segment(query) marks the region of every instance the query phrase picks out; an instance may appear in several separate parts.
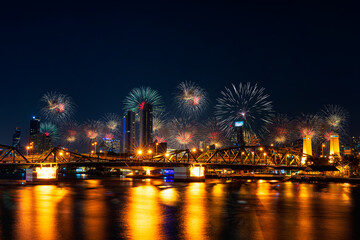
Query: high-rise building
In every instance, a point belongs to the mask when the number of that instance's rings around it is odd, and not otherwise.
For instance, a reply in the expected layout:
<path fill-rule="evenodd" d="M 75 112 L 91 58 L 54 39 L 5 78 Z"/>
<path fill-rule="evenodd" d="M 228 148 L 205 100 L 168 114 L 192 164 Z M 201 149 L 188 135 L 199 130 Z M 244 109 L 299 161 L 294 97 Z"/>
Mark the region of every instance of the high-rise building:
<path fill-rule="evenodd" d="M 128 153 L 132 153 L 133 151 L 134 146 L 135 142 L 135 113 L 129 110 L 128 110 L 123 120 L 123 136 L 124 140 L 123 143 L 124 147 L 123 148 L 124 152 Z"/>
<path fill-rule="evenodd" d="M 38 117 L 33 116 L 31 120 L 30 121 L 30 135 L 36 134 L 40 133 L 40 118 Z"/>
<path fill-rule="evenodd" d="M 153 108 L 151 104 L 149 103 L 145 103 L 140 111 L 140 146 L 143 147 L 147 147 L 151 145 L 152 144 L 153 130 Z"/>
<path fill-rule="evenodd" d="M 30 121 L 30 131 L 29 142 L 32 147 L 33 147 L 31 151 L 32 154 L 40 154 L 49 149 L 52 147 L 52 141 L 50 136 L 46 136 L 45 134 L 41 133 L 40 132 L 40 117 L 33 116 L 31 120 Z"/>
<path fill-rule="evenodd" d="M 52 145 L 51 137 L 46 135 L 42 133 L 38 133 L 30 135 L 29 140 L 30 144 L 33 148 L 31 151 L 32 154 L 40 154 L 49 149 L 53 146 Z"/>
<path fill-rule="evenodd" d="M 21 148 L 20 147 L 20 141 L 21 129 L 20 127 L 16 127 L 15 132 L 13 135 L 12 142 L 12 146 L 16 148 L 17 149 Z"/>

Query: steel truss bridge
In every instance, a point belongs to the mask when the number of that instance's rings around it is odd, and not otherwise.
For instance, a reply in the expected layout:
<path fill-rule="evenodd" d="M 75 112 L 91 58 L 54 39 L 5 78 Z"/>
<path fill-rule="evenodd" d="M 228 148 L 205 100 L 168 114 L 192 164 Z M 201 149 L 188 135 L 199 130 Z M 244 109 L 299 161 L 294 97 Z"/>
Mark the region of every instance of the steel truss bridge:
<path fill-rule="evenodd" d="M 279 169 L 302 169 L 306 167 L 303 157 L 311 158 L 311 156 L 304 155 L 300 149 L 292 148 L 285 148 L 266 146 L 253 146 L 233 147 L 210 150 L 202 152 L 187 150 L 175 150 L 162 154 L 156 155 L 146 154 L 129 156 L 113 155 L 109 155 L 101 153 L 93 154 L 81 154 L 55 147 L 48 150 L 39 155 L 23 155 L 15 148 L 10 146 L 0 145 L 0 166 L 12 166 L 37 165 L 47 163 L 56 163 L 60 165 L 75 166 L 99 166 L 108 167 L 112 166 L 127 167 L 141 166 L 158 167 L 169 167 L 184 166 L 196 164 L 201 164 L 213 168 L 233 168 L 242 169 L 271 167 Z"/>

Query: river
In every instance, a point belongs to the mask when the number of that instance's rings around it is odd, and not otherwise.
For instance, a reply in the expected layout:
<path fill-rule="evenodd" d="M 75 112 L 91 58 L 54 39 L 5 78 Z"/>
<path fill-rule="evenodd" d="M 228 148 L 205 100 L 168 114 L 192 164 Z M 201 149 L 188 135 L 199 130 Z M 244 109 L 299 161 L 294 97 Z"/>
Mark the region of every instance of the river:
<path fill-rule="evenodd" d="M 55 185 L 0 185 L 1 206 L 0 211 L 0 239 L 48 239 L 52 240 L 67 239 L 213 239 L 340 239 L 356 239 L 360 234 L 360 187 L 356 185 L 332 183 L 320 183 L 316 184 L 269 181 L 257 181 L 251 182 L 243 181 L 223 182 L 219 180 L 210 180 L 198 183 L 165 183 L 161 180 L 147 179 L 137 180 L 119 179 L 91 179 L 62 183 Z"/>

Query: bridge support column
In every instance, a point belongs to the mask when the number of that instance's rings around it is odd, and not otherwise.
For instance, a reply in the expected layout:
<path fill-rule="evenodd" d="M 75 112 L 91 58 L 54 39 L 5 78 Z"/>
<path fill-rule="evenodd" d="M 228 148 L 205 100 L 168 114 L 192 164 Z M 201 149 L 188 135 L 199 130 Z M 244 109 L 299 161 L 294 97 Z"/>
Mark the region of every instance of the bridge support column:
<path fill-rule="evenodd" d="M 331 133 L 330 140 L 330 156 L 335 155 L 340 156 L 339 138 L 339 135 L 335 133 L 333 133 L 332 135 Z"/>
<path fill-rule="evenodd" d="M 303 137 L 303 153 L 309 155 L 313 156 L 312 155 L 312 140 L 310 135 L 306 135 L 308 136 Z"/>

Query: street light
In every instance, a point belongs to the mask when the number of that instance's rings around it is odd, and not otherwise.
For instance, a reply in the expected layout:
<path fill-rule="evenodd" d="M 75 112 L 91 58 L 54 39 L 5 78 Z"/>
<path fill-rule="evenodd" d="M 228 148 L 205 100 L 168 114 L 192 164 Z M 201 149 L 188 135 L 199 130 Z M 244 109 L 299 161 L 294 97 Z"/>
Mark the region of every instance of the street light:
<path fill-rule="evenodd" d="M 29 153 L 30 146 L 28 146 L 26 147 L 27 151 L 27 155 L 28 157 Z"/>
<path fill-rule="evenodd" d="M 322 158 L 324 155 L 324 150 L 325 144 L 322 144 Z"/>
<path fill-rule="evenodd" d="M 155 151 L 155 155 L 157 155 L 157 150 L 159 143 L 157 141 L 156 143 L 155 146 L 156 144 Z"/>
<path fill-rule="evenodd" d="M 97 142 L 95 142 L 91 144 L 93 145 L 95 149 L 95 154 L 96 152 L 96 148 Z"/>

